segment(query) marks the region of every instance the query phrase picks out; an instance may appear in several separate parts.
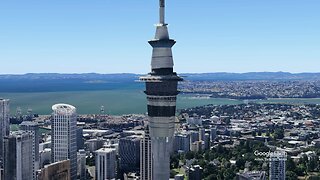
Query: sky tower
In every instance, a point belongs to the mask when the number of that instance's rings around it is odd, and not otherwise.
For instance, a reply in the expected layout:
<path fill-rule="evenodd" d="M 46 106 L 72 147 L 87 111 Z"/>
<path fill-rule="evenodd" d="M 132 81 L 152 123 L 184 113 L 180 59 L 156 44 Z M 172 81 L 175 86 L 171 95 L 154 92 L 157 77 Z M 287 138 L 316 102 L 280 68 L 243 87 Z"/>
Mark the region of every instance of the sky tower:
<path fill-rule="evenodd" d="M 176 97 L 179 93 L 177 90 L 178 81 L 183 81 L 173 70 L 173 62 L 172 51 L 171 49 L 175 43 L 175 40 L 169 38 L 169 34 L 165 20 L 165 0 L 159 0 L 160 5 L 159 18 L 160 23 L 156 25 L 156 33 L 155 38 L 149 41 L 149 43 L 153 48 L 151 67 L 151 72 L 147 75 L 139 79 L 146 82 L 146 88 L 145 93 L 147 96 L 147 102 L 149 121 L 149 126 L 153 157 L 153 180 L 168 180 L 170 177 L 170 154 L 172 146 L 172 142 L 174 131 L 174 127 L 176 107 Z"/>

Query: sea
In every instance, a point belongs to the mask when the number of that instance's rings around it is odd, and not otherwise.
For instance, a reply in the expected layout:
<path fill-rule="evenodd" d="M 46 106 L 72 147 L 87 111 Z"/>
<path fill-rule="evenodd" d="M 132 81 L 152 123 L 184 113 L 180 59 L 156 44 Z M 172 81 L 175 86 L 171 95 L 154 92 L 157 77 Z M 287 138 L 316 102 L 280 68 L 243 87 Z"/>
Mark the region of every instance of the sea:
<path fill-rule="evenodd" d="M 11 114 L 16 114 L 17 109 L 21 109 L 22 113 L 26 114 L 28 110 L 35 114 L 44 115 L 51 114 L 52 112 L 51 106 L 57 103 L 65 103 L 73 105 L 77 108 L 78 114 L 98 114 L 103 113 L 112 115 L 135 114 L 146 114 L 146 96 L 143 92 L 143 89 L 137 88 L 130 88 L 128 89 L 91 90 L 74 91 L 28 92 L 0 92 L 0 97 L 10 99 L 10 108 Z M 216 105 L 233 105 L 251 102 L 260 103 L 275 103 L 298 104 L 320 104 L 320 98 L 310 99 L 279 99 L 253 100 L 247 101 L 222 98 L 210 98 L 206 96 L 194 94 L 179 94 L 177 102 L 177 110 L 182 109 L 211 104 Z M 105 110 L 101 113 L 101 109 Z"/>

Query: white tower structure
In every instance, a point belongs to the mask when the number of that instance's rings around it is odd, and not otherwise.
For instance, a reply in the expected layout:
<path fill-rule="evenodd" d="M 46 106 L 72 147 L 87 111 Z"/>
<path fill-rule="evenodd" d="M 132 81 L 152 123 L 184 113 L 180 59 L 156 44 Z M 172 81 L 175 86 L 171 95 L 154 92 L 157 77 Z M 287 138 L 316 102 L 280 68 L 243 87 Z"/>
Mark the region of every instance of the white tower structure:
<path fill-rule="evenodd" d="M 150 136 L 152 144 L 153 168 L 153 180 L 168 180 L 170 177 L 170 153 L 172 150 L 172 141 L 174 133 L 175 123 L 176 101 L 176 97 L 178 94 L 177 87 L 178 81 L 183 81 L 173 70 L 173 58 L 171 49 L 175 43 L 175 40 L 169 38 L 168 28 L 165 22 L 165 0 L 159 0 L 160 5 L 160 9 L 159 13 L 160 17 L 160 22 L 156 26 L 156 34 L 154 39 L 149 41 L 149 43 L 153 48 L 151 64 L 151 73 L 139 79 L 146 82 L 146 89 L 145 94 L 147 95 Z"/>
<path fill-rule="evenodd" d="M 3 147 L 4 141 L 4 137 L 8 136 L 10 131 L 9 122 L 9 102 L 11 102 L 7 99 L 4 99 L 0 98 L 0 160 L 3 161 L 3 157 L 4 145 Z"/>
<path fill-rule="evenodd" d="M 77 145 L 76 141 L 77 119 L 76 109 L 74 106 L 66 104 L 57 104 L 52 106 L 53 113 L 52 124 L 52 137 L 51 141 L 52 149 L 52 161 L 57 162 L 69 159 L 70 160 L 71 178 L 73 180 L 77 179 Z"/>

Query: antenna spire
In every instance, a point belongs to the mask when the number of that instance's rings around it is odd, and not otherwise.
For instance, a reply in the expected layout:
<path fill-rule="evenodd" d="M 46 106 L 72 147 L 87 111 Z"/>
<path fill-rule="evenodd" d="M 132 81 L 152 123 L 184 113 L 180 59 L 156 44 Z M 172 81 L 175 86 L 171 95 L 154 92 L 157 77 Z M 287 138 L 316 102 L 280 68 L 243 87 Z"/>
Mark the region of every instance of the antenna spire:
<path fill-rule="evenodd" d="M 160 24 L 164 25 L 165 23 L 165 0 L 159 0 L 160 6 Z"/>

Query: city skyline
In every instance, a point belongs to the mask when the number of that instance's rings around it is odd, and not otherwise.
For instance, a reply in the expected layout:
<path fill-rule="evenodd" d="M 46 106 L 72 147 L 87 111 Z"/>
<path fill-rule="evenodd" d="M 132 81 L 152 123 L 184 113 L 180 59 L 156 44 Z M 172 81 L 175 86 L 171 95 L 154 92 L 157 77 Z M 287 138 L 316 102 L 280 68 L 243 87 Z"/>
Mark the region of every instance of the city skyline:
<path fill-rule="evenodd" d="M 0 61 L 2 69 L 1 74 L 47 73 L 87 73 L 91 72 L 102 73 L 146 73 L 150 67 L 150 47 L 144 42 L 152 36 L 153 29 L 152 24 L 157 23 L 157 7 L 153 1 L 93 1 L 70 1 L 40 2 L 34 0 L 26 2 L 13 1 L 1 2 L 0 11 L 0 20 L 2 24 L 0 31 Z M 183 4 L 176 1 L 168 1 L 167 21 L 170 25 L 170 34 L 178 41 L 178 45 L 173 49 L 176 66 L 175 71 L 182 73 L 191 72 L 259 72 L 263 71 L 308 72 L 318 72 L 320 54 L 318 33 L 320 29 L 320 25 L 316 22 L 320 16 L 317 8 L 320 3 L 313 0 L 303 1 L 293 1 L 285 0 L 280 2 L 275 0 L 264 2 L 259 2 L 248 0 L 240 2 L 235 0 L 221 1 L 206 1 L 201 2 L 191 1 Z"/>

